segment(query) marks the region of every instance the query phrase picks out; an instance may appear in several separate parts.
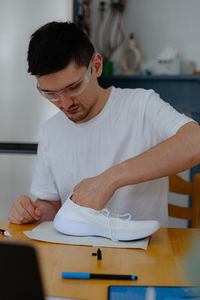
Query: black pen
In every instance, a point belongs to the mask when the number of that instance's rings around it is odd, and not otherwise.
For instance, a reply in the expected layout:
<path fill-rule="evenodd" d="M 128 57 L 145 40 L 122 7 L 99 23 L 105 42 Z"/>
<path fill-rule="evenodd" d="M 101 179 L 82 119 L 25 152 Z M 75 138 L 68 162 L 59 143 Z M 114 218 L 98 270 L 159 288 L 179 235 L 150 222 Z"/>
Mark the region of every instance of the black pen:
<path fill-rule="evenodd" d="M 137 278 L 138 277 L 134 275 L 130 275 L 112 274 L 98 274 L 83 272 L 62 272 L 61 277 L 65 279 L 101 279 L 118 280 L 136 280 Z"/>

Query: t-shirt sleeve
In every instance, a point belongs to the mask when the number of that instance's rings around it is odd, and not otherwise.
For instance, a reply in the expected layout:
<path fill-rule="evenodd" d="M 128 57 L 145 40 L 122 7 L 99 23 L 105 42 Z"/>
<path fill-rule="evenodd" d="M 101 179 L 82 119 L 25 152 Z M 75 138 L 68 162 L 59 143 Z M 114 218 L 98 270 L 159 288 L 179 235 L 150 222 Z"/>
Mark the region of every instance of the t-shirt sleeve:
<path fill-rule="evenodd" d="M 58 191 L 55 180 L 48 162 L 47 155 L 47 146 L 45 146 L 45 135 L 43 131 L 41 129 L 39 143 L 38 147 L 36 164 L 32 182 L 30 189 L 31 194 L 32 194 L 38 198 L 46 200 L 50 200 L 55 201 L 60 199 Z"/>
<path fill-rule="evenodd" d="M 149 94 L 151 95 L 146 99 L 145 104 L 145 120 L 147 124 L 151 124 L 152 129 L 157 133 L 160 139 L 160 140 L 164 140 L 176 134 L 176 133 L 181 127 L 187 123 L 192 122 L 196 122 L 191 118 L 182 113 L 180 113 L 175 109 L 168 103 L 162 100 L 158 94 L 153 91 Z"/>

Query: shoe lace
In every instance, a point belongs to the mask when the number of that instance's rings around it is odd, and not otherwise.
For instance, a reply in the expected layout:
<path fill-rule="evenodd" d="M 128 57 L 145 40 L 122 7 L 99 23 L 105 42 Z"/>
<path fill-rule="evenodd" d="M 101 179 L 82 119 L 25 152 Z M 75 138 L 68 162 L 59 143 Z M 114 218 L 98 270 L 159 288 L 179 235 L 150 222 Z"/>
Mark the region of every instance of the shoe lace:
<path fill-rule="evenodd" d="M 129 220 L 131 219 L 131 215 L 130 213 L 120 214 L 122 215 L 118 214 L 111 213 L 108 209 L 105 208 L 103 209 L 98 213 L 101 214 L 107 217 L 107 225 L 109 229 L 110 239 L 113 241 L 119 241 L 113 237 L 112 227 L 110 221 L 110 217 L 121 218 L 119 219 Z"/>

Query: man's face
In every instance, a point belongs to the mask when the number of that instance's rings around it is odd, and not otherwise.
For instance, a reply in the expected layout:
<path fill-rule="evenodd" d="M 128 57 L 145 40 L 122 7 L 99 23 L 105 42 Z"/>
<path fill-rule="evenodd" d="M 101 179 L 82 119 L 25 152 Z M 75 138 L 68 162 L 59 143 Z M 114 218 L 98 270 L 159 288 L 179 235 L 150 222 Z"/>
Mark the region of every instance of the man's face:
<path fill-rule="evenodd" d="M 65 113 L 68 118 L 74 122 L 79 123 L 85 122 L 91 119 L 97 114 L 95 108 L 98 101 L 98 86 L 95 74 L 94 74 L 91 61 L 91 67 L 87 68 L 86 66 L 78 67 L 73 60 L 67 67 L 57 72 L 46 75 L 41 76 L 37 78 L 39 90 L 47 92 L 49 96 L 49 100 L 56 106 Z M 57 98 L 55 100 L 50 98 Z M 51 95 L 57 95 L 55 97 Z M 52 93 L 56 92 L 57 94 Z"/>

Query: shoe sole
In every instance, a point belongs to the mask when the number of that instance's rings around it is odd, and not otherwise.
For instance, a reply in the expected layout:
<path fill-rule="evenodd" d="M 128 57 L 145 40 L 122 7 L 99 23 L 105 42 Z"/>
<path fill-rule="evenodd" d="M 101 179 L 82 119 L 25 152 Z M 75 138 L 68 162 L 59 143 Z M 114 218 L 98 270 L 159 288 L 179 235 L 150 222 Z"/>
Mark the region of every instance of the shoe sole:
<path fill-rule="evenodd" d="M 97 226 L 79 222 L 68 220 L 56 217 L 53 222 L 54 228 L 58 231 L 64 234 L 70 235 L 81 236 L 98 236 L 105 237 L 110 239 L 111 238 L 109 230 L 97 227 Z M 132 233 L 123 233 L 112 231 L 112 239 L 121 241 L 125 241 L 141 239 L 151 235 L 158 230 L 160 226 L 156 223 L 157 224 L 153 227 L 145 229 L 145 230 Z"/>

